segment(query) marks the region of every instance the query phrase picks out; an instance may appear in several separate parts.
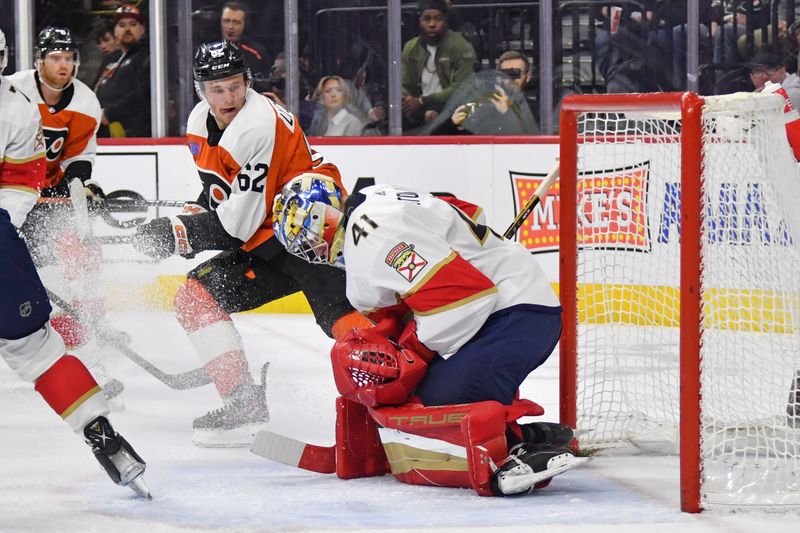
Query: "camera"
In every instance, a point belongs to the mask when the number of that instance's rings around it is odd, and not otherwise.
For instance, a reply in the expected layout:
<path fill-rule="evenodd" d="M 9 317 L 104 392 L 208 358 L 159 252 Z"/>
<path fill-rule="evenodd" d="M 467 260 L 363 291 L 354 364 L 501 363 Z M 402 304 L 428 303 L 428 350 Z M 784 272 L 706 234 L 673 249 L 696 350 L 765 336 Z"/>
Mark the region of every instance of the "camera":
<path fill-rule="evenodd" d="M 285 78 L 271 75 L 267 78 L 262 72 L 256 72 L 253 76 L 252 83 L 252 87 L 255 91 L 260 93 L 267 92 L 273 92 L 277 89 L 278 91 L 285 89 Z"/>
<path fill-rule="evenodd" d="M 468 117 L 476 110 L 480 103 L 476 102 L 469 102 L 465 104 L 464 105 L 463 113 L 464 113 L 466 117 Z"/>

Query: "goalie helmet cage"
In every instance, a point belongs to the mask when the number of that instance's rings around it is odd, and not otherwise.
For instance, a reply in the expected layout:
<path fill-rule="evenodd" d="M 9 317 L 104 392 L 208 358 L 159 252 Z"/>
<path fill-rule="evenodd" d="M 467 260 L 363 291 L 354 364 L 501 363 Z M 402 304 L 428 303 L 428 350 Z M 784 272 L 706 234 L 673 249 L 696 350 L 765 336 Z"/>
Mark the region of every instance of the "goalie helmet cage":
<path fill-rule="evenodd" d="M 689 513 L 707 509 L 800 509 L 800 426 L 796 372 L 800 367 L 800 176 L 784 131 L 784 102 L 780 96 L 749 93 L 702 98 L 692 93 L 577 95 L 563 99 L 560 123 L 560 287 L 564 325 L 561 341 L 561 421 L 576 428 L 577 447 L 586 451 L 680 453 L 681 507 Z"/>

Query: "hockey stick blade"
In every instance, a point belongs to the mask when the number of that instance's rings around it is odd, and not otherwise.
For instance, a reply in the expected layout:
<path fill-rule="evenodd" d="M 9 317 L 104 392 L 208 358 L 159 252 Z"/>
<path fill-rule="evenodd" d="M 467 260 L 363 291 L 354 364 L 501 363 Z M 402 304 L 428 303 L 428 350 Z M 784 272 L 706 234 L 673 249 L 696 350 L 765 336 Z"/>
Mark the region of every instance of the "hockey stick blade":
<path fill-rule="evenodd" d="M 555 181 L 559 177 L 560 169 L 560 164 L 557 160 L 556 162 L 539 186 L 512 222 L 503 235 L 507 239 L 512 239 L 516 233 L 530 214 L 540 202 Z"/>
<path fill-rule="evenodd" d="M 107 327 L 102 327 L 96 324 L 92 324 L 98 339 L 108 345 L 112 346 L 125 356 L 161 382 L 173 389 L 180 390 L 192 389 L 209 384 L 212 380 L 204 368 L 200 367 L 180 374 L 169 374 L 161 370 L 131 349 L 127 344 L 127 335 L 120 331 Z M 45 288 L 49 299 L 63 310 L 79 320 L 80 315 L 76 309 L 50 290 Z"/>
<path fill-rule="evenodd" d="M 336 469 L 335 446 L 326 447 L 308 444 L 298 440 L 266 430 L 258 432 L 251 446 L 251 452 L 267 459 L 291 466 L 320 473 L 328 474 L 335 473 Z"/>

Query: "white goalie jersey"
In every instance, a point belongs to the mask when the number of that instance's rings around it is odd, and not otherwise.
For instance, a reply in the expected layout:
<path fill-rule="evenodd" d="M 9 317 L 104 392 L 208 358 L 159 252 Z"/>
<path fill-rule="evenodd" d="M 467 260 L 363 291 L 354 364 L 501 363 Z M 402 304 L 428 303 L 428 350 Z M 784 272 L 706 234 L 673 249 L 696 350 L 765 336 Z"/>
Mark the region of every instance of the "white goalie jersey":
<path fill-rule="evenodd" d="M 347 223 L 344 250 L 346 260 L 347 296 L 354 307 L 374 320 L 379 320 L 386 315 L 409 316 L 416 321 L 417 336 L 426 347 L 447 358 L 474 336 L 492 313 L 517 305 L 529 305 L 559 313 L 560 304 L 537 261 L 518 243 L 506 240 L 481 223 L 476 211 L 471 215 L 449 202 L 430 195 L 388 185 L 377 185 L 361 190 L 362 200 L 352 212 Z"/>

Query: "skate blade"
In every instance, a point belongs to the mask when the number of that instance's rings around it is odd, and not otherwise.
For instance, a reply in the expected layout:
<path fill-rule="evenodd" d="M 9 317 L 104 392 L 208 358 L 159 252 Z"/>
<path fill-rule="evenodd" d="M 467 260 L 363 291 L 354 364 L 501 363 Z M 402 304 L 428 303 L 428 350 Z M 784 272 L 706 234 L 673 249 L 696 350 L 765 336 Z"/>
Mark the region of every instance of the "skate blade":
<path fill-rule="evenodd" d="M 266 423 L 246 425 L 232 430 L 219 431 L 209 430 L 195 430 L 192 437 L 193 442 L 197 447 L 214 448 L 249 448 L 252 444 L 257 433 L 267 427 Z"/>
<path fill-rule="evenodd" d="M 554 477 L 583 464 L 589 461 L 590 457 L 577 457 L 567 454 L 566 455 L 552 459 L 551 460 L 553 464 L 546 470 L 528 475 L 516 476 L 504 479 L 498 482 L 498 486 L 503 494 L 507 495 L 511 495 L 526 491 L 538 483 L 547 479 Z"/>
<path fill-rule="evenodd" d="M 150 500 L 153 498 L 148 487 L 144 480 L 143 476 L 141 475 L 132 481 L 126 486 L 135 492 L 139 497 Z"/>

